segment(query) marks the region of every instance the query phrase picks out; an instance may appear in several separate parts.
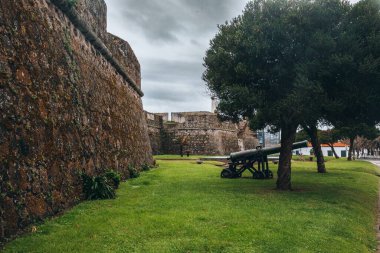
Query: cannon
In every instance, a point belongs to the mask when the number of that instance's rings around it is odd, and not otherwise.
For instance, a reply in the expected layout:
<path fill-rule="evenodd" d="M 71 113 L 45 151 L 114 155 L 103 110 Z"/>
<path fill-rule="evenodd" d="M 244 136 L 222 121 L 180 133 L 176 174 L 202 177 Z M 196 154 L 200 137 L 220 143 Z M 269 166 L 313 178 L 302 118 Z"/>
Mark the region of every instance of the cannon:
<path fill-rule="evenodd" d="M 267 148 L 263 148 L 259 146 L 255 149 L 232 153 L 230 155 L 228 159 L 229 160 L 229 164 L 228 168 L 223 169 L 221 173 L 221 178 L 237 178 L 241 177 L 243 173 L 247 170 L 252 173 L 253 179 L 269 179 L 273 178 L 273 173 L 269 170 L 268 159 L 268 155 L 279 153 L 281 148 L 280 146 L 276 147 Z M 303 141 L 292 144 L 292 150 L 300 148 L 307 147 L 307 141 Z M 257 163 L 257 168 L 254 167 L 255 163 Z"/>

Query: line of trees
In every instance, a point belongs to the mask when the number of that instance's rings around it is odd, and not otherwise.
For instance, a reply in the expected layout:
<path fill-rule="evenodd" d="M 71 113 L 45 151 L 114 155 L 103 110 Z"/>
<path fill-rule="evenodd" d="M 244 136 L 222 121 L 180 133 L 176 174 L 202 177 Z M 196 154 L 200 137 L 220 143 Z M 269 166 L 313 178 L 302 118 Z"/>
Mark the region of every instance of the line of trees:
<path fill-rule="evenodd" d="M 349 130 L 344 129 L 340 130 L 335 128 L 326 130 L 317 130 L 317 136 L 321 144 L 325 144 L 329 146 L 333 155 L 336 159 L 340 158 L 336 151 L 335 152 L 334 143 L 340 141 L 346 144 L 350 145 L 349 153 L 347 158 L 350 162 L 356 155 L 356 158 L 368 156 L 374 156 L 376 152 L 380 150 L 380 131 L 375 127 L 367 128 L 362 126 L 361 130 L 358 136 L 352 142 L 347 136 L 345 132 Z M 312 141 L 309 133 L 303 129 L 297 132 L 296 141 L 300 141 L 307 140 L 312 143 Z M 319 153 L 314 155 L 318 158 Z M 321 155 L 323 159 L 323 154 L 321 154 Z M 315 148 L 313 146 L 313 151 Z"/>
<path fill-rule="evenodd" d="M 379 156 L 380 154 L 380 137 L 378 137 L 374 139 L 368 139 L 364 137 L 357 137 L 355 141 L 354 147 L 355 153 L 357 158 L 364 157 L 368 157 Z"/>
<path fill-rule="evenodd" d="M 291 172 L 292 144 L 295 140 L 297 129 L 301 126 L 310 138 L 317 156 L 318 172 L 326 173 L 317 126 L 322 122 L 333 126 L 351 142 L 350 153 L 352 157 L 354 139 L 368 129 L 373 129 L 380 121 L 380 45 L 380 0 L 363 0 L 353 5 L 343 0 L 256 0 L 248 3 L 243 14 L 224 24 L 219 26 L 219 31 L 212 41 L 204 59 L 205 70 L 203 77 L 211 93 L 220 99 L 218 109 L 222 118 L 238 121 L 245 117 L 249 118 L 251 127 L 255 129 L 261 129 L 268 125 L 274 131 L 281 131 L 281 150 L 278 170 L 277 189 L 284 190 L 291 190 Z"/>

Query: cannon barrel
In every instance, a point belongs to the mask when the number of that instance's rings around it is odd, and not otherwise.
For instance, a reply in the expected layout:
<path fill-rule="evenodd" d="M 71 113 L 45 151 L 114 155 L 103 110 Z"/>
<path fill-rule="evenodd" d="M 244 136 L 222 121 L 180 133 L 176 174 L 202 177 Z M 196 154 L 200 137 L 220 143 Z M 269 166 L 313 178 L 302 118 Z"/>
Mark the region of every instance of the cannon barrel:
<path fill-rule="evenodd" d="M 237 162 L 251 159 L 257 156 L 275 154 L 280 152 L 281 146 L 277 146 L 279 147 L 264 148 L 260 149 L 253 149 L 239 152 L 231 153 L 230 156 L 229 160 L 232 162 Z M 306 140 L 301 142 L 297 142 L 292 145 L 292 150 L 300 148 L 307 147 L 308 140 L 307 142 Z"/>

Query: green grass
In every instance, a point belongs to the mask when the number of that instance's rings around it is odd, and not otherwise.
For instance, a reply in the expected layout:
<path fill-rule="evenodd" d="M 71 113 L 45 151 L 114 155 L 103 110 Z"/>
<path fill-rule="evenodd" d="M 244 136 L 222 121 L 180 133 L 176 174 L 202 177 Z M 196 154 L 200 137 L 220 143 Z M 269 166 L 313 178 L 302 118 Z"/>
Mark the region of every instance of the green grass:
<path fill-rule="evenodd" d="M 197 160 L 201 158 L 219 157 L 221 156 L 214 156 L 196 155 L 189 155 L 189 158 L 185 153 L 182 158 L 180 155 L 156 155 L 155 154 L 154 159 L 159 160 Z"/>
<path fill-rule="evenodd" d="M 313 158 L 313 162 L 317 161 L 316 160 L 316 158 L 313 154 L 312 156 L 310 155 L 305 155 L 301 156 L 297 155 L 293 155 L 293 160 L 298 161 L 302 161 L 302 159 L 305 161 L 309 161 L 310 156 L 311 157 Z M 325 162 L 332 161 L 332 160 L 336 160 L 336 158 L 334 157 L 328 156 L 324 156 L 324 158 Z M 341 158 L 339 159 L 346 160 L 347 160 L 347 158 Z"/>
<path fill-rule="evenodd" d="M 190 155 L 188 158 L 185 153 L 183 157 L 182 157 L 179 155 L 156 155 L 155 154 L 154 159 L 159 160 L 196 160 L 202 157 L 206 157 L 205 156 L 195 155 Z"/>
<path fill-rule="evenodd" d="M 160 168 L 144 173 L 141 177 L 122 184 L 116 200 L 85 202 L 77 206 L 63 216 L 47 222 L 37 228 L 37 232 L 15 240 L 6 246 L 5 252 L 246 252 L 301 253 L 308 252 L 337 252 L 342 253 L 375 252 L 376 244 L 375 232 L 378 185 L 377 169 L 369 163 L 357 161 L 332 160 L 327 163 L 329 173 L 323 175 L 315 173 L 315 163 L 305 162 L 293 162 L 293 185 L 295 190 L 291 192 L 279 192 L 275 190 L 275 180 L 258 181 L 247 178 L 230 180 L 219 178 L 221 168 L 207 162 L 201 165 L 186 161 L 159 161 Z"/>

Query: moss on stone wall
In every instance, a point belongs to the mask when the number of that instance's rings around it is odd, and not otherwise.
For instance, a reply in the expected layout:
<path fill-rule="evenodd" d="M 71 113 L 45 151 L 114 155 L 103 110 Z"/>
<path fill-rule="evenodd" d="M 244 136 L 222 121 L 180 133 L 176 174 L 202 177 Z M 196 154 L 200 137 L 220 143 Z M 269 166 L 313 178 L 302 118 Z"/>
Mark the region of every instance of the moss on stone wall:
<path fill-rule="evenodd" d="M 56 214 L 75 204 L 83 198 L 79 173 L 84 170 L 87 174 L 95 175 L 112 168 L 127 177 L 130 163 L 140 169 L 140 165 L 152 163 L 152 159 L 146 122 L 144 117 L 140 95 L 114 66 L 60 10 L 46 0 L 36 1 L 0 1 L 0 109 L 1 113 L 0 124 L 0 238 L 8 237 L 25 228 L 30 224 Z"/>
<path fill-rule="evenodd" d="M 172 113 L 171 117 L 172 121 L 163 120 L 163 117 L 167 117 L 167 114 L 158 114 L 146 113 L 147 122 L 149 131 L 149 135 L 154 154 L 179 154 L 182 146 L 182 150 L 191 154 L 204 155 L 226 155 L 240 150 L 240 148 L 249 149 L 256 147 L 258 142 L 246 123 L 239 125 L 229 122 L 223 122 L 219 120 L 216 114 L 208 112 L 183 112 L 179 113 Z M 239 138 L 243 146 L 239 147 Z"/>

